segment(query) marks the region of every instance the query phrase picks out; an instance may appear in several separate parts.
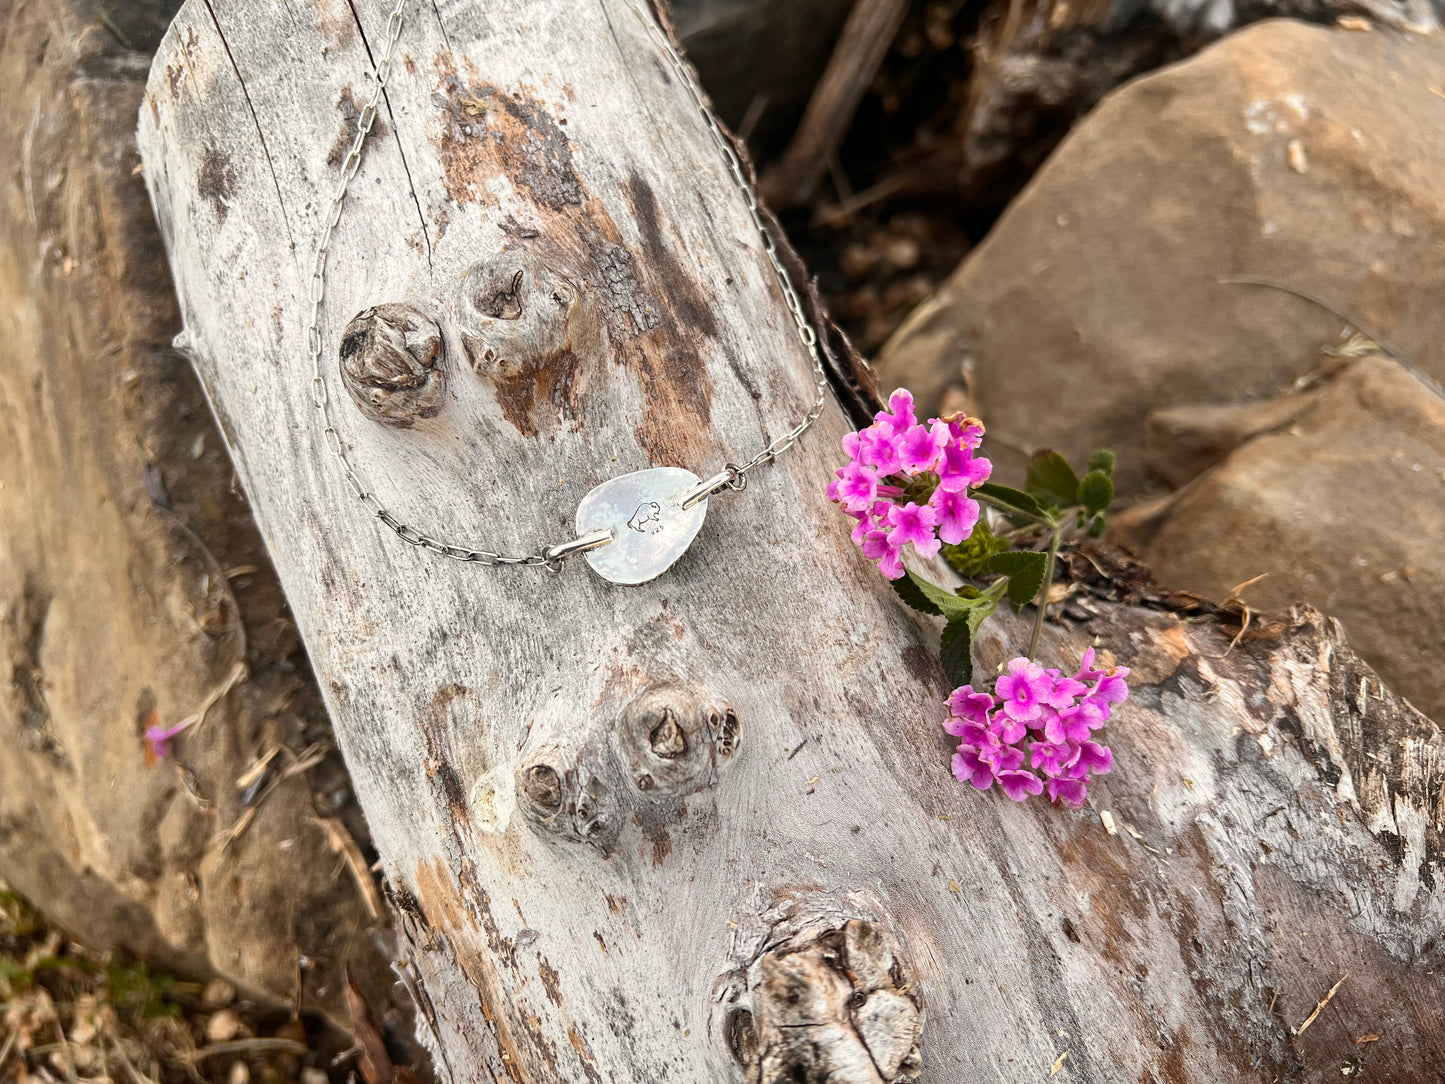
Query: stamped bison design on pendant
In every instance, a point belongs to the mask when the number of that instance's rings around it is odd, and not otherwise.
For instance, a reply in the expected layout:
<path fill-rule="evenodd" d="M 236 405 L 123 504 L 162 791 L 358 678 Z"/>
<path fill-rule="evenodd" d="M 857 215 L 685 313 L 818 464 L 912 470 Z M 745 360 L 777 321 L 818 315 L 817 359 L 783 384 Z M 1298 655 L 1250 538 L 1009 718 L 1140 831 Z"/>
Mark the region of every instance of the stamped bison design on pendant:
<path fill-rule="evenodd" d="M 628 528 L 641 533 L 654 534 L 662 530 L 661 507 L 657 501 L 650 501 L 639 506 L 637 510 L 627 524 Z"/>
<path fill-rule="evenodd" d="M 613 541 L 583 554 L 594 571 L 608 581 L 623 585 L 643 584 L 657 577 L 674 564 L 690 546 L 701 528 L 708 508 L 705 498 L 686 510 L 681 505 L 682 497 L 699 484 L 699 477 L 681 468 L 664 467 L 635 472 L 606 481 L 589 492 L 578 506 L 575 530 L 579 538 L 598 531 L 610 531 Z"/>

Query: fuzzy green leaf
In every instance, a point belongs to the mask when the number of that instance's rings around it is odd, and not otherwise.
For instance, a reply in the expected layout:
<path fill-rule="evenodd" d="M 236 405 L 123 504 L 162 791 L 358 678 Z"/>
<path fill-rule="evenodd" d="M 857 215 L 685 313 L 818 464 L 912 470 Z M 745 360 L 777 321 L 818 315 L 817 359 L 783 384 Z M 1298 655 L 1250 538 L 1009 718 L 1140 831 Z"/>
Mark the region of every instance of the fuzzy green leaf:
<path fill-rule="evenodd" d="M 1028 494 L 1047 504 L 1062 507 L 1074 504 L 1080 481 L 1076 472 L 1058 452 L 1046 450 L 1035 453 L 1029 464 L 1025 488 Z"/>
<path fill-rule="evenodd" d="M 990 560 L 989 569 L 1008 577 L 1007 594 L 1015 609 L 1020 609 L 1034 599 L 1043 583 L 1047 560 L 1046 554 L 1032 551 L 1014 551 L 996 555 Z"/>
<path fill-rule="evenodd" d="M 957 688 L 971 683 L 973 666 L 971 652 L 974 633 L 974 626 L 968 618 L 959 618 L 949 622 L 943 630 L 941 644 L 941 660 L 951 688 Z"/>
<path fill-rule="evenodd" d="M 902 578 L 888 581 L 895 592 L 904 603 L 917 611 L 934 616 L 941 616 L 943 612 L 921 589 L 918 582 L 909 574 L 905 574 Z"/>
<path fill-rule="evenodd" d="M 1089 460 L 1088 467 L 1089 472 L 1100 471 L 1107 475 L 1112 476 L 1116 462 L 1116 454 L 1110 449 L 1099 449 L 1092 454 Z"/>
<path fill-rule="evenodd" d="M 976 599 L 963 598 L 907 571 L 906 575 L 931 604 L 937 607 L 940 614 L 950 621 L 967 615 L 972 607 L 978 603 Z"/>
<path fill-rule="evenodd" d="M 1094 515 L 1104 512 L 1112 501 L 1114 496 L 1114 486 L 1111 477 L 1101 470 L 1091 470 L 1078 486 L 1078 503 L 1082 505 L 1088 514 Z"/>
<path fill-rule="evenodd" d="M 983 621 L 995 611 L 1005 583 L 1001 580 L 984 591 L 971 597 L 957 599 L 961 605 L 950 618 L 943 631 L 941 643 L 941 660 L 953 688 L 971 683 L 972 669 L 972 644 Z"/>
<path fill-rule="evenodd" d="M 1039 501 L 1029 494 L 1019 490 L 991 483 L 986 483 L 977 487 L 973 492 L 999 507 L 1011 518 L 1028 523 L 1032 522 L 1049 524 L 1053 522 L 1052 517 Z"/>

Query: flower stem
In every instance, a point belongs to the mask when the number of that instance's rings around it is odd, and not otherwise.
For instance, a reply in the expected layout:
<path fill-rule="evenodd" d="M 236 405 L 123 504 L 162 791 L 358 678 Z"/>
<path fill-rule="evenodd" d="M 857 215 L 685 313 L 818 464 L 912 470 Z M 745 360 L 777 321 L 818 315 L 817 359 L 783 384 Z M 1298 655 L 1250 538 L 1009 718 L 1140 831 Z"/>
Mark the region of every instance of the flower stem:
<path fill-rule="evenodd" d="M 1030 660 L 1036 663 L 1046 614 L 1050 589 L 1053 580 L 1058 549 L 1060 544 L 1062 529 L 1057 527 L 1051 534 L 1046 560 L 1044 575 L 1038 600 L 1036 616 L 1028 654 Z"/>

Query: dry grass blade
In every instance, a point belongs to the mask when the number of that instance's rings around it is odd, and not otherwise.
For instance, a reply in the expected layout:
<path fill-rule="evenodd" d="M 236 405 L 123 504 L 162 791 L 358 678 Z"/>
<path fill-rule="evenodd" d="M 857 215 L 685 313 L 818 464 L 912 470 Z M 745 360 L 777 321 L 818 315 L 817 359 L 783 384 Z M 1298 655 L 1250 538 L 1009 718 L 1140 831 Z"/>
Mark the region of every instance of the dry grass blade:
<path fill-rule="evenodd" d="M 1250 587 L 1266 577 L 1269 573 L 1262 573 L 1237 585 L 1229 591 L 1222 604 L 1224 606 L 1238 606 L 1241 612 L 1241 626 L 1223 653 L 1206 657 L 1223 659 L 1231 653 L 1249 629 L 1252 622 L 1252 611 L 1242 597 L 1242 593 Z"/>
<path fill-rule="evenodd" d="M 216 686 L 208 692 L 199 709 L 192 717 L 192 721 L 186 729 L 192 733 L 200 727 L 215 704 L 246 677 L 248 672 L 246 664 L 242 661 L 237 661 L 224 679 Z"/>
<path fill-rule="evenodd" d="M 158 1084 L 155 1080 L 137 1067 L 130 1059 L 126 1053 L 122 1043 L 116 1042 L 113 1047 L 113 1051 L 132 1078 L 138 1084 Z"/>
<path fill-rule="evenodd" d="M 339 851 L 344 855 L 370 914 L 374 920 L 382 920 L 384 913 L 383 904 L 367 863 L 359 847 L 341 821 L 335 818 L 318 818 L 328 835 L 332 848 Z"/>
<path fill-rule="evenodd" d="M 285 750 L 286 754 L 293 760 L 283 773 L 283 778 L 288 778 L 295 775 L 301 774 L 322 763 L 332 747 L 331 743 L 323 741 L 314 743 L 303 750 L 299 756 L 291 753 L 289 749 Z"/>
<path fill-rule="evenodd" d="M 0 1070 L 3 1070 L 18 1039 L 18 1031 L 12 1030 L 6 1039 L 3 1047 L 0 1047 Z"/>
<path fill-rule="evenodd" d="M 278 1038 L 251 1038 L 210 1044 L 186 1055 L 185 1061 L 193 1064 L 217 1055 L 233 1054 L 279 1053 L 306 1054 L 308 1049 L 305 1044 L 290 1039 Z"/>

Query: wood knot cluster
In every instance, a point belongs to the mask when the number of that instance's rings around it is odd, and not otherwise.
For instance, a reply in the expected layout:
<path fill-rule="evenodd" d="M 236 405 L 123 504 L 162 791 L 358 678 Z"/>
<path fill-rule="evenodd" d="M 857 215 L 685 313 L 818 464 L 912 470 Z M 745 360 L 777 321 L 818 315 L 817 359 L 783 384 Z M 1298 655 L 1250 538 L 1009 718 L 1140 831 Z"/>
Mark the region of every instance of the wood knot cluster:
<path fill-rule="evenodd" d="M 715 784 L 719 763 L 732 756 L 738 745 L 739 726 L 733 709 L 722 701 L 680 686 L 662 686 L 645 691 L 624 709 L 617 723 L 617 745 L 635 790 L 654 798 L 679 797 Z"/>
<path fill-rule="evenodd" d="M 432 318 L 409 304 L 389 303 L 365 310 L 352 319 L 343 332 L 339 353 L 342 382 L 362 413 L 371 420 L 399 428 L 410 428 L 420 420 L 436 416 L 443 406 L 447 381 L 444 344 L 440 327 Z"/>
<path fill-rule="evenodd" d="M 723 1009 L 717 1035 L 746 1072 L 748 1084 L 900 1084 L 917 1079 L 922 1067 L 919 1045 L 923 1021 L 921 1002 L 895 946 L 879 924 L 853 918 L 840 926 L 799 934 L 763 952 L 747 970 L 724 982 Z"/>
<path fill-rule="evenodd" d="M 533 829 L 565 840 L 611 846 L 626 823 L 658 824 L 680 819 L 687 813 L 682 799 L 715 785 L 720 769 L 740 748 L 740 723 L 732 707 L 714 695 L 685 686 L 669 684 L 648 688 L 627 704 L 615 718 L 600 721 L 589 731 L 568 741 L 546 740 L 525 755 L 515 774 L 519 809 Z"/>

